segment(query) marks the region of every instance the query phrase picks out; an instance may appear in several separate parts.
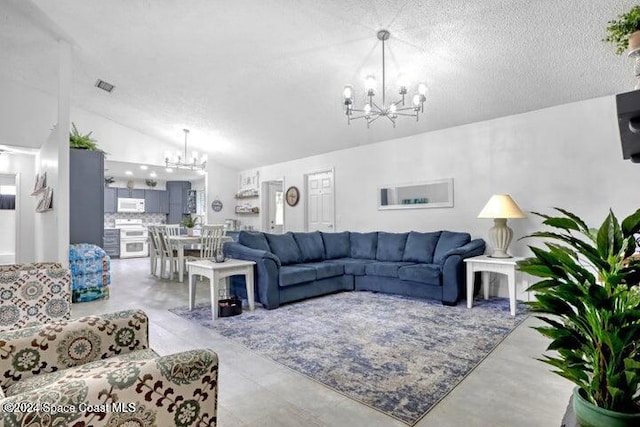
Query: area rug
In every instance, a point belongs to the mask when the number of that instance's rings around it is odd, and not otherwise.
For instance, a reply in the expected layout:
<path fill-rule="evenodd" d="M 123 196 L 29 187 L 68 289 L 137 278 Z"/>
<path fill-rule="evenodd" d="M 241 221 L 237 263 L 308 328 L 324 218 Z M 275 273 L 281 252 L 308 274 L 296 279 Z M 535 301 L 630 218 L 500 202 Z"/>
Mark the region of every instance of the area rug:
<path fill-rule="evenodd" d="M 247 311 L 238 316 L 211 320 L 211 306 L 200 306 L 191 311 L 184 307 L 170 309 L 173 313 L 211 329 L 248 348 L 343 394 L 410 425 L 414 425 L 484 359 L 527 316 L 525 307 L 519 305 L 517 317 L 510 316 L 508 299 L 477 300 L 471 310 L 463 302 L 454 307 L 444 306 L 439 302 L 366 292 L 345 292 L 284 305 L 271 311 L 258 308 L 253 312 Z"/>

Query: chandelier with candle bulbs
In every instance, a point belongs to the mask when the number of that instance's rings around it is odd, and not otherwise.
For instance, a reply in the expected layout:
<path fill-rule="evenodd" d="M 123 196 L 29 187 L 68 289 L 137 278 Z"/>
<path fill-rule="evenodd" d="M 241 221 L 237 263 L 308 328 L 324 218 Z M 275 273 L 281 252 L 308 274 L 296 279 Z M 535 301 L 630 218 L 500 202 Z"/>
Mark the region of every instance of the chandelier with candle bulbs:
<path fill-rule="evenodd" d="M 206 155 L 200 157 L 196 151 L 192 151 L 190 156 L 187 153 L 187 137 L 189 133 L 189 129 L 182 129 L 185 135 L 184 142 L 184 153 L 177 152 L 174 156 L 169 152 L 165 152 L 165 165 L 167 169 L 177 168 L 194 170 L 203 173 L 206 169 Z"/>
<path fill-rule="evenodd" d="M 420 113 L 424 113 L 424 104 L 426 100 L 426 94 L 427 88 L 424 83 L 418 83 L 416 92 L 411 99 L 411 105 L 405 105 L 405 99 L 408 95 L 408 88 L 406 82 L 400 82 L 398 93 L 401 97 L 393 102 L 387 104 L 386 100 L 385 61 L 385 42 L 390 38 L 390 32 L 384 29 L 377 32 L 377 37 L 382 43 L 382 101 L 380 105 L 373 99 L 376 94 L 376 81 L 375 76 L 371 75 L 367 76 L 365 80 L 365 89 L 367 100 L 362 109 L 354 108 L 354 91 L 352 85 L 345 85 L 343 93 L 343 101 L 348 124 L 353 120 L 364 118 L 369 129 L 370 124 L 382 117 L 385 117 L 390 120 L 395 129 L 396 119 L 400 116 L 415 117 L 417 122 Z"/>

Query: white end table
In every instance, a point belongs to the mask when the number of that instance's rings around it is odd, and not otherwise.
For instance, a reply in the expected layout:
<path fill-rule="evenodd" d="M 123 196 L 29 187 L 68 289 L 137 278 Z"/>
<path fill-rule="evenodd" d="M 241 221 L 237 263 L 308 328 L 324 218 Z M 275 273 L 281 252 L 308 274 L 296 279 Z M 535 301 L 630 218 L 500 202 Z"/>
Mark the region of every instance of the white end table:
<path fill-rule="evenodd" d="M 235 275 L 244 275 L 246 284 L 247 297 L 250 310 L 254 311 L 254 280 L 253 267 L 256 263 L 252 261 L 228 259 L 223 262 L 217 263 L 207 260 L 192 261 L 187 263 L 189 278 L 189 310 L 192 310 L 195 304 L 195 297 L 196 287 L 194 281 L 196 275 L 207 277 L 210 282 L 212 313 L 212 319 L 215 320 L 218 316 L 219 284 L 220 280 Z"/>
<path fill-rule="evenodd" d="M 493 258 L 486 255 L 471 257 L 463 260 L 466 264 L 467 298 L 467 307 L 471 308 L 473 304 L 473 291 L 474 285 L 473 281 L 475 272 L 481 272 L 482 284 L 485 299 L 489 298 L 489 273 L 496 273 L 503 274 L 507 276 L 510 305 L 510 312 L 513 317 L 516 313 L 516 272 L 517 262 L 526 258 L 523 257 L 501 258 Z M 524 275 L 520 274 L 520 278 L 525 288 L 528 287 Z"/>

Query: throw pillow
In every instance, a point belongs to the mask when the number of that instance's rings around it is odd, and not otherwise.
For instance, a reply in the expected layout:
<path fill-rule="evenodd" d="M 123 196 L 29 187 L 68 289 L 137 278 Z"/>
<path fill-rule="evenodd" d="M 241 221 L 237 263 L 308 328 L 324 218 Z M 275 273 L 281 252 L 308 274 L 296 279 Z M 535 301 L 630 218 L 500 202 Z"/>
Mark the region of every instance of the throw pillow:
<path fill-rule="evenodd" d="M 424 233 L 411 231 L 407 239 L 403 256 L 403 261 L 414 262 L 429 264 L 433 263 L 433 256 L 437 244 L 441 234 L 441 231 Z"/>
<path fill-rule="evenodd" d="M 305 262 L 320 260 L 324 259 L 324 244 L 319 231 L 304 233 L 292 233 L 300 249 L 302 261 Z"/>
<path fill-rule="evenodd" d="M 300 249 L 297 244 L 291 232 L 286 232 L 288 233 L 277 235 L 279 234 L 271 234 L 265 233 L 265 236 L 273 253 L 279 258 L 282 265 L 298 263 L 302 262 Z"/>
<path fill-rule="evenodd" d="M 442 264 L 444 261 L 444 256 L 446 252 L 452 249 L 458 248 L 470 242 L 471 238 L 469 233 L 454 232 L 446 231 L 442 231 L 441 235 L 436 246 L 433 262 L 436 264 Z"/>
<path fill-rule="evenodd" d="M 402 261 L 408 233 L 398 233 L 378 232 L 378 237 L 376 259 L 382 261 Z"/>
<path fill-rule="evenodd" d="M 325 253 L 325 259 L 330 259 L 345 258 L 350 256 L 350 233 L 346 231 L 345 232 L 335 233 L 326 233 L 322 232 L 321 235 L 324 243 Z"/>
<path fill-rule="evenodd" d="M 263 250 L 268 252 L 272 251 L 271 250 L 263 232 L 254 232 L 240 231 L 238 238 L 238 243 L 253 249 Z"/>
<path fill-rule="evenodd" d="M 350 254 L 352 258 L 369 259 L 376 259 L 377 241 L 378 232 L 372 232 L 366 233 L 350 232 Z"/>

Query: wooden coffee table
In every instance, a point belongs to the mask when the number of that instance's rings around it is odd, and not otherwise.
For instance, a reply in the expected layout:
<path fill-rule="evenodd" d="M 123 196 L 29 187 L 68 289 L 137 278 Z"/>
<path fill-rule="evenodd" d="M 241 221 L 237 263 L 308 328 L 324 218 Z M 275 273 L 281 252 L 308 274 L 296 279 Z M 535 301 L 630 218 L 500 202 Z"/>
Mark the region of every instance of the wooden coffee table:
<path fill-rule="evenodd" d="M 254 311 L 254 277 L 253 268 L 256 263 L 252 261 L 228 259 L 223 262 L 218 263 L 207 260 L 203 260 L 187 262 L 189 281 L 189 310 L 192 310 L 195 304 L 195 299 L 196 287 L 194 281 L 196 275 L 207 277 L 210 282 L 211 301 L 212 311 L 212 320 L 218 319 L 218 306 L 220 281 L 234 275 L 244 275 L 246 284 L 247 297 L 250 310 Z"/>

